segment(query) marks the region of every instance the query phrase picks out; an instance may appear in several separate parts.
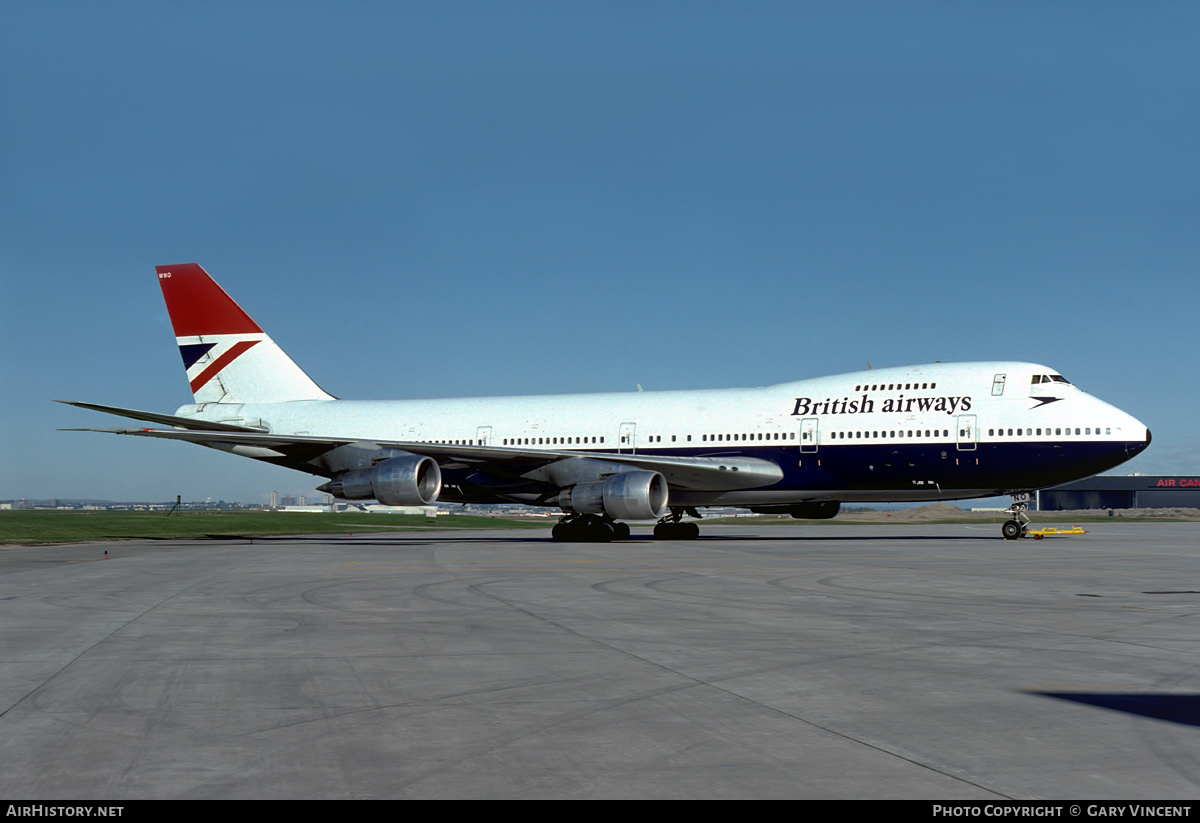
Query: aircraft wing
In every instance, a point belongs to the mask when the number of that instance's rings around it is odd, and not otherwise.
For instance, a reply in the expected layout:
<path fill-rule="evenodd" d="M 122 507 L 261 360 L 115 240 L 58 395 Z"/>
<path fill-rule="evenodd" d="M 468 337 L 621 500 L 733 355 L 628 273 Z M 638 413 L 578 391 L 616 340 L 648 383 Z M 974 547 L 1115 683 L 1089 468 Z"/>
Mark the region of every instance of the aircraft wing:
<path fill-rule="evenodd" d="M 143 420 L 188 428 L 162 429 L 129 427 L 94 429 L 65 429 L 73 431 L 92 431 L 190 442 L 330 478 L 337 473 L 324 458 L 338 447 L 353 446 L 396 449 L 433 458 L 444 468 L 472 467 L 515 477 L 562 460 L 588 458 L 661 473 L 671 486 L 697 490 L 737 490 L 771 485 L 784 477 L 779 464 L 760 458 L 724 455 L 719 457 L 622 454 L 573 450 L 530 449 L 515 447 L 481 446 L 381 440 L 366 438 L 276 434 L 230 425 L 98 405 L 63 401 L 69 404 Z"/>

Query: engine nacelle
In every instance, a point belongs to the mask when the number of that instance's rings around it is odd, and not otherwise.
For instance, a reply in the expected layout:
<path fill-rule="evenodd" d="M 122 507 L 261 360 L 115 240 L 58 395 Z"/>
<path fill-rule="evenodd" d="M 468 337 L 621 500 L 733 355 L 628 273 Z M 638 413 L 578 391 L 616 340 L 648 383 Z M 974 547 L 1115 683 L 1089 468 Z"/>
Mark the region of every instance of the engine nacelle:
<path fill-rule="evenodd" d="M 351 470 L 320 488 L 338 497 L 351 500 L 374 499 L 385 505 L 400 506 L 428 505 L 434 503 L 440 494 L 442 486 L 440 469 L 436 461 L 426 456 L 408 455 L 388 458 L 367 469 Z"/>
<path fill-rule="evenodd" d="M 578 484 L 562 490 L 559 495 L 559 505 L 564 511 L 579 513 L 604 513 L 616 520 L 636 520 L 657 519 L 665 513 L 667 506 L 668 486 L 664 476 L 658 472 L 638 470 L 611 475 L 602 481 Z"/>

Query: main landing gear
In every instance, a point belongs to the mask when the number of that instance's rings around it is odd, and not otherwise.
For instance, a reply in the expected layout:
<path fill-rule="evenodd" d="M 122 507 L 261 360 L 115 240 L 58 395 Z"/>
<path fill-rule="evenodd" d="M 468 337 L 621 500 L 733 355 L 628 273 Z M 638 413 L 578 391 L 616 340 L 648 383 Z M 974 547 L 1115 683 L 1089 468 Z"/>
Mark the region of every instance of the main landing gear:
<path fill-rule="evenodd" d="M 555 542 L 609 542 L 613 540 L 627 540 L 630 536 L 630 528 L 627 523 L 615 521 L 607 515 L 570 513 L 564 515 L 551 531 Z M 653 535 L 656 540 L 696 540 L 699 536 L 699 526 L 693 522 L 683 522 L 682 518 L 686 514 L 699 518 L 695 508 L 674 508 L 655 525 Z"/>
<path fill-rule="evenodd" d="M 625 523 L 615 521 L 605 515 L 589 514 L 567 514 L 552 528 L 552 537 L 557 542 L 606 542 L 629 539 L 630 527 Z"/>
<path fill-rule="evenodd" d="M 654 538 L 660 540 L 696 540 L 699 536 L 699 529 L 697 523 L 681 521 L 685 512 L 699 519 L 699 514 L 693 509 L 685 509 L 681 507 L 675 507 L 655 525 L 653 532 Z"/>
<path fill-rule="evenodd" d="M 1028 493 L 1019 493 L 1011 495 L 1011 505 L 1005 512 L 1012 515 L 1012 519 L 1006 521 L 1002 526 L 1003 539 L 1010 540 L 1023 538 L 1028 534 L 1030 519 L 1026 513 L 1032 495 Z"/>

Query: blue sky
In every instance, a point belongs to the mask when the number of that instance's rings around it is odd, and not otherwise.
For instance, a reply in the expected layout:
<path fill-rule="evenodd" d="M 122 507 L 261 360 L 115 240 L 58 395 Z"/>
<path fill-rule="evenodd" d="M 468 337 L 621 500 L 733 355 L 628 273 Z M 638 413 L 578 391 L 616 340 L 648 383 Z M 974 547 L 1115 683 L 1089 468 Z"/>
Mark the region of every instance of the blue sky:
<path fill-rule="evenodd" d="M 259 500 L 272 491 L 311 491 L 308 477 L 180 444 L 57 431 L 61 427 L 114 425 L 109 417 L 52 403 L 58 397 L 169 412 L 191 400 L 152 266 L 199 261 L 324 388 L 343 398 L 396 398 L 761 385 L 876 366 L 955 360 L 1018 359 L 1045 363 L 1151 426 L 1155 445 L 1126 467 L 1146 473 L 1200 473 L 1196 358 L 1200 345 L 1200 6 L 1193 3 L 569 3 L 6 3 L 0 6 L 0 378 L 1 496 Z"/>

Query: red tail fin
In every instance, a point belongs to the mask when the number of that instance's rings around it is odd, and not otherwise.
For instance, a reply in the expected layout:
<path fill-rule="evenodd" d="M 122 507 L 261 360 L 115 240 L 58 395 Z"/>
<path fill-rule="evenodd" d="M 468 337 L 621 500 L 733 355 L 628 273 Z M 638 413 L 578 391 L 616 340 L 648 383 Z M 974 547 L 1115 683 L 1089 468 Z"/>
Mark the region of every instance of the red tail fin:
<path fill-rule="evenodd" d="M 333 399 L 311 380 L 197 263 L 155 266 L 191 389 L 197 403 L 246 403 Z"/>
<path fill-rule="evenodd" d="M 259 333 L 263 331 L 230 296 L 196 262 L 155 267 L 176 337 L 246 333 Z"/>

